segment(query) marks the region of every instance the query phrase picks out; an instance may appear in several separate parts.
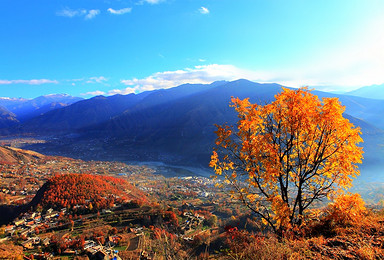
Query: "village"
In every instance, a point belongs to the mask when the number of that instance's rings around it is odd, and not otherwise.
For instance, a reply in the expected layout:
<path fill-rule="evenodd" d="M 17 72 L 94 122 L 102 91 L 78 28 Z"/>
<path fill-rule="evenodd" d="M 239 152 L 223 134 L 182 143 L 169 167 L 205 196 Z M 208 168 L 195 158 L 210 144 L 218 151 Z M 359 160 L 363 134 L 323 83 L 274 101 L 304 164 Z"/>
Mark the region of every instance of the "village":
<path fill-rule="evenodd" d="M 144 254 L 150 259 L 148 243 L 155 232 L 153 227 L 160 226 L 167 227 L 171 233 L 175 234 L 187 243 L 195 243 L 195 237 L 212 232 L 219 221 L 216 215 L 229 218 L 237 208 L 229 209 L 224 206 L 230 203 L 222 190 L 216 189 L 217 180 L 195 175 L 179 177 L 166 177 L 156 172 L 156 167 L 130 165 L 118 162 L 104 162 L 75 160 L 62 157 L 50 157 L 43 162 L 30 162 L 17 165 L 5 164 L 1 166 L 2 181 L 0 185 L 0 197 L 4 205 L 15 206 L 24 205 L 30 202 L 36 193 L 50 177 L 58 174 L 79 173 L 112 176 L 126 180 L 149 196 L 157 199 L 154 206 L 144 206 L 134 209 L 127 209 L 118 204 L 113 207 L 94 213 L 79 215 L 73 214 L 72 209 L 62 208 L 57 210 L 37 208 L 21 215 L 12 222 L 2 226 L 1 231 L 1 238 L 3 243 L 7 241 L 22 247 L 25 255 L 31 259 L 49 259 L 57 255 L 77 256 L 86 255 L 91 259 L 98 257 L 107 256 L 111 259 L 116 259 L 125 254 Z"/>
<path fill-rule="evenodd" d="M 91 259 L 107 259 L 106 256 L 110 259 L 120 259 L 119 254 L 120 250 L 127 251 L 133 253 L 144 253 L 146 248 L 140 245 L 146 236 L 153 232 L 153 227 L 141 224 L 133 224 L 136 218 L 159 215 L 159 209 L 144 207 L 140 209 L 118 210 L 120 207 L 118 204 L 115 208 L 104 210 L 100 213 L 80 216 L 75 219 L 67 212 L 66 207 L 58 211 L 49 208 L 45 213 L 40 212 L 26 213 L 21 216 L 12 223 L 2 227 L 2 242 L 11 241 L 17 245 L 22 246 L 29 259 L 50 259 L 57 255 L 86 255 Z M 187 242 L 193 241 L 194 237 L 201 232 L 206 232 L 207 228 L 203 229 L 205 217 L 197 213 L 193 213 L 189 211 L 185 211 L 180 218 L 183 222 L 177 227 L 177 234 Z M 85 233 L 92 229 L 91 235 Z"/>

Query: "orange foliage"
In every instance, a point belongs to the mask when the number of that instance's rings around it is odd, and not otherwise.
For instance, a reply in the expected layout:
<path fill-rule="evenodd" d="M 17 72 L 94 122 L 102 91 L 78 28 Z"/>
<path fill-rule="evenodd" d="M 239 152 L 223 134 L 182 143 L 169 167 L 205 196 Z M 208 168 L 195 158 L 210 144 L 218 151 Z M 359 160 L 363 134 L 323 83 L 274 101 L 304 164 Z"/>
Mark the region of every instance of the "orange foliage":
<path fill-rule="evenodd" d="M 152 241 L 149 242 L 149 246 L 153 251 L 158 253 L 156 254 L 162 259 L 186 259 L 190 258 L 188 254 L 182 249 L 182 245 L 180 242 L 180 238 L 174 234 L 167 231 L 161 228 L 153 227 L 152 232 L 153 230 L 152 237 Z"/>
<path fill-rule="evenodd" d="M 175 226 L 179 226 L 179 222 L 177 217 L 175 213 L 172 211 L 165 211 L 164 214 L 165 220 L 171 224 Z"/>
<path fill-rule="evenodd" d="M 11 243 L 6 243 L 2 242 L 1 244 L 0 242 L 0 259 L 18 259 L 22 260 L 23 258 L 23 248 L 22 246 L 18 246 Z"/>
<path fill-rule="evenodd" d="M 356 194 L 347 194 L 337 197 L 334 203 L 330 203 L 328 207 L 328 218 L 334 221 L 339 224 L 355 224 L 361 222 L 366 215 L 367 211 L 365 207 L 365 203 L 359 194 L 355 193 Z"/>
<path fill-rule="evenodd" d="M 210 166 L 214 168 L 216 175 L 224 175 L 226 183 L 232 184 L 233 196 L 241 201 L 277 233 L 281 234 L 282 230 L 301 224 L 309 207 L 313 202 L 342 193 L 344 188 L 349 188 L 353 179 L 359 174 L 357 166 L 362 160 L 362 148 L 357 146 L 362 141 L 359 128 L 354 128 L 353 124 L 343 117 L 344 108 L 336 98 L 326 98 L 322 100 L 305 89 L 292 90 L 283 88 L 283 92 L 275 96 L 276 100 L 264 106 L 250 103 L 248 99 L 241 100 L 237 98 L 232 98 L 232 106 L 236 109 L 239 119 L 236 127 L 226 125 L 218 126 L 216 143 L 216 147 L 211 158 Z"/>
<path fill-rule="evenodd" d="M 145 195 L 140 191 L 139 191 L 126 181 L 124 180 L 108 176 L 98 176 L 86 174 L 67 174 L 63 175 L 57 175 L 48 180 L 47 184 L 47 188 L 42 199 L 42 205 L 46 207 L 59 208 L 65 207 L 72 208 L 77 205 L 81 206 L 81 209 L 87 207 L 90 211 L 95 211 L 106 208 L 110 208 L 113 204 L 135 199 L 138 200 L 133 194 L 140 198 L 141 201 L 146 200 Z"/>
<path fill-rule="evenodd" d="M 153 227 L 153 234 L 152 234 L 154 239 L 161 239 L 163 237 L 167 237 L 169 239 L 174 239 L 176 238 L 175 234 L 171 233 L 170 233 L 166 230 L 161 228 L 155 227 Z"/>
<path fill-rule="evenodd" d="M 231 227 L 226 227 L 226 243 L 230 249 L 225 253 L 230 257 L 222 259 L 373 259 L 384 259 L 384 248 L 383 250 L 384 240 L 382 234 L 384 228 L 382 224 L 383 218 L 376 215 L 369 215 L 367 219 L 363 219 L 362 223 L 352 225 L 347 228 L 338 227 L 340 232 L 325 236 L 321 235 L 313 237 L 299 236 L 292 238 L 285 237 L 282 239 L 272 235 L 258 234 L 253 234 L 246 231 Z M 322 231 L 327 233 L 327 227 L 323 225 Z"/>

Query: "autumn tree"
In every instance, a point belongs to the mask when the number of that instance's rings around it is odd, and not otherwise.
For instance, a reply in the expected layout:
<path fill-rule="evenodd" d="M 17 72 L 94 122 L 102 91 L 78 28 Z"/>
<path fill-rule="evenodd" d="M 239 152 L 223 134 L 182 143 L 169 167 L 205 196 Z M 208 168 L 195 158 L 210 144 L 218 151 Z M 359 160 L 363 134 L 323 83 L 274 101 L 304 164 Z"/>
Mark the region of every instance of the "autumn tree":
<path fill-rule="evenodd" d="M 356 165 L 362 161 L 362 148 L 357 145 L 362 141 L 360 129 L 355 127 L 342 115 L 345 109 L 336 98 L 325 98 L 321 100 L 305 88 L 294 90 L 284 88 L 282 92 L 275 96 L 276 100 L 266 105 L 253 104 L 247 99 L 232 98 L 231 106 L 237 111 L 239 119 L 236 126 L 223 125 L 218 126 L 216 144 L 211 159 L 210 166 L 214 168 L 215 177 L 223 175 L 232 188 L 232 195 L 240 200 L 252 211 L 260 217 L 265 224 L 270 226 L 274 232 L 281 235 L 284 229 L 300 225 L 311 206 L 316 201 L 339 194 L 351 186 L 351 182 L 359 173 Z"/>

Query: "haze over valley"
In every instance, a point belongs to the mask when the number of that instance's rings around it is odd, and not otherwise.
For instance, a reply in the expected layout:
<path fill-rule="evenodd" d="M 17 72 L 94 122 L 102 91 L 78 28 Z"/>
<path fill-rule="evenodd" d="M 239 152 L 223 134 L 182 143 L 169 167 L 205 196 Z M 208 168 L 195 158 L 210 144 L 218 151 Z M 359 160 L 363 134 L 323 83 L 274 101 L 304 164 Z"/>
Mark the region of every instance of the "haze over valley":
<path fill-rule="evenodd" d="M 4 125 L 0 130 L 3 135 L 3 143 L 10 143 L 13 138 L 31 138 L 45 141 L 34 144 L 25 144 L 20 147 L 52 155 L 59 155 L 87 160 L 110 160 L 143 162 L 148 161 L 162 162 L 171 165 L 191 166 L 197 168 L 204 168 L 209 173 L 208 165 L 215 139 L 215 124 L 229 123 L 235 125 L 238 118 L 229 106 L 230 97 L 248 98 L 252 101 L 260 104 L 269 103 L 283 88 L 278 84 L 263 84 L 242 79 L 234 81 L 218 81 L 211 84 L 186 84 L 173 88 L 143 92 L 139 94 L 104 96 L 98 96 L 88 99 L 82 99 L 64 95 L 52 95 L 48 97 L 41 97 L 31 100 L 22 100 L 2 99 L 3 110 L 2 121 Z M 384 173 L 379 172 L 383 166 L 384 122 L 381 117 L 384 107 L 384 100 L 349 95 L 335 94 L 318 91 L 312 92 L 320 97 L 337 97 L 346 108 L 344 115 L 356 126 L 361 128 L 363 134 L 364 160 L 358 180 L 371 182 L 384 181 Z M 46 107 L 47 111 L 41 112 L 41 107 Z M 64 104 L 57 108 L 57 103 Z M 371 91 L 376 92 L 373 86 Z"/>

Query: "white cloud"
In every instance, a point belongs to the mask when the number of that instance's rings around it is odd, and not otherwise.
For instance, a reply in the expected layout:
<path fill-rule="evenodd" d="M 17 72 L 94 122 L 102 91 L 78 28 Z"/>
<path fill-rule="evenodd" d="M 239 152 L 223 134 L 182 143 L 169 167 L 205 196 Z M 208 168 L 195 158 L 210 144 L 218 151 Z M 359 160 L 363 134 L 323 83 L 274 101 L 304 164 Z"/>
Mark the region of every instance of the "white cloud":
<path fill-rule="evenodd" d="M 87 11 L 88 10 L 82 9 L 73 10 L 67 7 L 62 10 L 57 12 L 56 14 L 59 16 L 62 16 L 71 18 L 77 16 L 81 16 L 86 15 Z"/>
<path fill-rule="evenodd" d="M 186 68 L 181 70 L 160 72 L 155 73 L 145 78 L 139 79 L 135 78 L 131 79 L 121 80 L 121 84 L 132 86 L 128 89 L 123 90 L 130 93 L 134 92 L 137 93 L 156 89 L 169 88 L 188 83 L 195 84 L 208 84 L 220 80 L 225 80 L 230 81 L 242 78 L 261 83 L 277 83 L 285 86 L 296 87 L 307 86 L 327 91 L 347 91 L 355 89 L 359 87 L 384 83 L 384 54 L 381 54 L 382 60 L 375 61 L 366 66 L 360 63 L 360 66 L 347 64 L 338 63 L 336 58 L 335 64 L 329 65 L 328 67 L 319 65 L 320 66 L 274 70 L 276 71 L 242 69 L 232 65 L 224 65 L 216 64 L 196 66 L 192 68 Z"/>
<path fill-rule="evenodd" d="M 167 1 L 165 0 L 142 0 L 138 3 L 140 4 L 147 3 L 152 4 L 156 4 Z"/>
<path fill-rule="evenodd" d="M 87 96 L 94 96 L 105 95 L 106 93 L 102 91 L 96 90 L 98 91 L 86 92 L 88 93 L 83 93 L 80 95 Z"/>
<path fill-rule="evenodd" d="M 93 10 L 89 10 L 89 11 L 85 17 L 86 20 L 92 19 L 99 14 L 100 14 L 100 10 L 96 9 L 91 9 Z"/>
<path fill-rule="evenodd" d="M 57 12 L 56 15 L 70 18 L 77 17 L 83 17 L 87 20 L 92 19 L 99 14 L 100 14 L 100 10 L 96 9 L 87 10 L 85 9 L 78 9 L 74 10 L 67 7 L 62 10 Z"/>
<path fill-rule="evenodd" d="M 84 78 L 79 78 L 77 79 L 66 79 L 63 81 L 70 82 L 79 82 L 84 81 Z"/>
<path fill-rule="evenodd" d="M 153 74 L 147 78 L 141 79 L 136 78 L 127 80 L 121 80 L 121 83 L 131 86 L 130 91 L 139 92 L 165 88 L 169 88 L 188 83 L 195 84 L 207 84 L 219 80 L 235 80 L 240 78 L 244 78 L 261 82 L 264 81 L 263 74 L 238 68 L 232 65 L 226 65 L 212 64 L 210 65 L 195 66 L 194 68 L 188 68 L 181 70 L 160 72 Z"/>
<path fill-rule="evenodd" d="M 119 15 L 125 14 L 131 12 L 132 8 L 125 8 L 117 10 L 110 8 L 108 8 L 107 11 L 112 14 Z"/>
<path fill-rule="evenodd" d="M 135 93 L 135 89 L 131 87 L 128 87 L 124 89 L 115 89 L 111 90 L 106 94 L 109 95 L 114 95 L 118 94 L 125 95 L 133 93 Z"/>
<path fill-rule="evenodd" d="M 199 8 L 199 12 L 202 14 L 209 14 L 210 12 L 208 8 L 202 6 L 202 7 Z"/>
<path fill-rule="evenodd" d="M 30 80 L 0 80 L 0 85 L 4 85 L 19 84 L 37 85 L 46 84 L 56 84 L 60 83 L 56 80 L 42 79 L 32 79 Z"/>
<path fill-rule="evenodd" d="M 104 82 L 108 81 L 108 79 L 102 76 L 98 76 L 100 77 L 91 77 L 85 82 L 88 83 L 92 84 L 95 83 L 106 83 Z"/>

